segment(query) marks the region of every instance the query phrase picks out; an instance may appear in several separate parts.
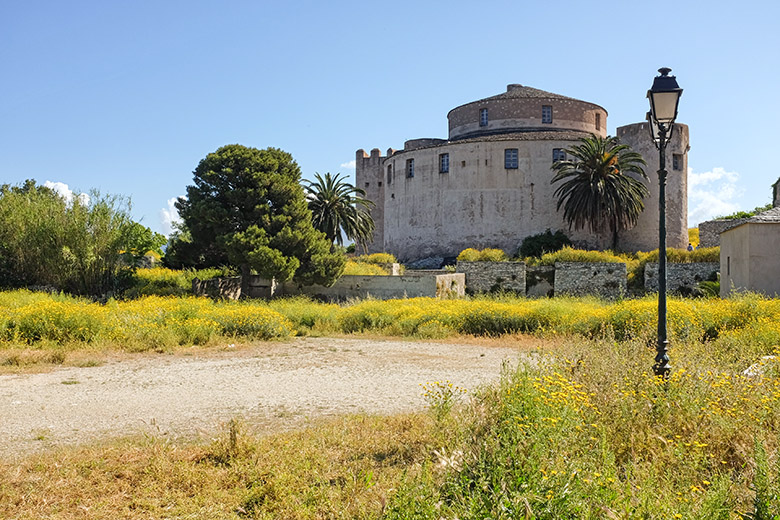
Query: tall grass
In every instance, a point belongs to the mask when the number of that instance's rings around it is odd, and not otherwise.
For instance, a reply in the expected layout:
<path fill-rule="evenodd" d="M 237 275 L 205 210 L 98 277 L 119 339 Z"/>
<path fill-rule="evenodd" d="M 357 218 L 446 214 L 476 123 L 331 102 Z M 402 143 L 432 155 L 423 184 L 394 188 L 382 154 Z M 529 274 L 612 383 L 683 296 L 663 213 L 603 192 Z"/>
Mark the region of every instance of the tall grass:
<path fill-rule="evenodd" d="M 234 274 L 228 268 L 212 268 L 197 270 L 177 270 L 160 267 L 137 269 L 134 273 L 131 287 L 123 295 L 128 298 L 136 298 L 142 296 L 180 296 L 192 294 L 192 281 L 196 278 L 206 280 L 221 276 L 228 276 Z"/>
<path fill-rule="evenodd" d="M 444 300 L 421 298 L 383 301 L 364 300 L 342 305 L 317 303 L 305 298 L 280 299 L 271 302 L 251 301 L 216 303 L 204 298 L 151 296 L 123 302 L 113 301 L 103 305 L 65 296 L 40 294 L 23 291 L 0 292 L 0 346 L 15 343 L 34 345 L 42 341 L 72 344 L 75 349 L 81 344 L 112 343 L 135 349 L 192 344 L 207 344 L 224 337 L 269 338 L 286 337 L 292 334 L 362 333 L 429 338 L 439 338 L 461 334 L 484 336 L 524 333 L 548 337 L 562 335 L 653 342 L 658 306 L 654 297 L 608 302 L 592 298 L 529 299 L 509 297 Z M 734 345 L 735 352 L 743 354 L 747 344 L 755 355 L 768 353 L 780 340 L 780 300 L 748 294 L 727 300 L 670 298 L 668 302 L 669 337 L 673 341 L 719 342 Z"/>
<path fill-rule="evenodd" d="M 450 424 L 448 443 L 433 454 L 428 474 L 405 481 L 390 504 L 388 518 L 636 518 L 659 519 L 688 518 L 776 518 L 780 513 L 780 477 L 777 454 L 780 420 L 780 361 L 768 360 L 762 377 L 741 376 L 741 365 L 726 354 L 727 346 L 686 342 L 677 350 L 675 371 L 667 383 L 651 375 L 652 350 L 642 341 L 599 341 L 569 342 L 540 365 L 507 372 L 499 386 L 486 389 Z"/>
<path fill-rule="evenodd" d="M 92 344 L 114 345 L 123 350 L 142 350 L 166 348 L 181 345 L 204 345 L 221 338 L 269 339 L 286 337 L 295 333 L 294 326 L 287 318 L 265 306 L 239 302 L 213 302 L 204 298 L 151 296 L 123 302 L 109 301 L 106 305 L 60 295 L 54 297 L 22 291 L 0 293 L 0 346 L 61 344 L 73 348 L 80 348 Z"/>

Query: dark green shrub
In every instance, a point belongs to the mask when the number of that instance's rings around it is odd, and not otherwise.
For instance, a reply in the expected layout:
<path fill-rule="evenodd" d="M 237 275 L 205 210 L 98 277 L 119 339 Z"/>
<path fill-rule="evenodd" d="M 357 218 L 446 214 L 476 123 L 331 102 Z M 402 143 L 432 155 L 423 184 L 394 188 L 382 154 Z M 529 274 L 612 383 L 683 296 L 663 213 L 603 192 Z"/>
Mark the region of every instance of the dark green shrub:
<path fill-rule="evenodd" d="M 522 258 L 533 257 L 539 258 L 546 253 L 552 253 L 560 250 L 566 246 L 573 246 L 570 240 L 560 229 L 553 234 L 549 229 L 543 233 L 527 237 L 523 241 L 520 247 L 518 255 Z"/>

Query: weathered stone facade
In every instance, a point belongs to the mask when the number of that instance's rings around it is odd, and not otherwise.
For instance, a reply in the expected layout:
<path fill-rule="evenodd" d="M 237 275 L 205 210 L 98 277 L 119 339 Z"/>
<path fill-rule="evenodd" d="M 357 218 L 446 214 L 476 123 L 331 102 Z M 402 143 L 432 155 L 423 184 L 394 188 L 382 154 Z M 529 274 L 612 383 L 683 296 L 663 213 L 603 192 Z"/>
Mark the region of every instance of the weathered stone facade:
<path fill-rule="evenodd" d="M 551 185 L 553 159 L 591 133 L 605 137 L 607 112 L 598 105 L 519 85 L 509 85 L 506 93 L 463 105 L 449 112 L 449 139 L 415 139 L 406 141 L 404 150 L 388 150 L 386 157 L 376 148 L 368 156 L 363 149 L 356 151 L 356 183 L 377 206 L 371 211 L 377 226 L 369 252 L 389 251 L 404 262 L 429 257 L 455 258 L 462 249 L 493 247 L 514 255 L 525 237 L 547 231 L 565 230 L 576 246 L 599 248 L 610 247 L 611 236 L 598 236 L 586 230 L 571 231 L 556 208 L 555 186 Z M 636 229 L 621 233 L 618 244 L 628 250 L 653 250 L 657 245 L 658 228 L 657 207 L 657 153 L 646 129 L 640 124 L 618 128 L 621 140 L 644 155 L 648 163 L 650 196 Z M 675 125 L 675 133 L 667 151 L 670 156 L 667 213 L 669 247 L 685 247 L 687 243 L 687 169 L 688 131 L 686 125 Z"/>
<path fill-rule="evenodd" d="M 699 247 L 715 247 L 720 245 L 720 233 L 745 223 L 748 219 L 745 218 L 741 219 L 721 219 L 706 221 L 699 224 Z"/>
<path fill-rule="evenodd" d="M 647 163 L 645 169 L 648 179 L 649 196 L 644 200 L 645 210 L 640 214 L 636 226 L 619 234 L 619 248 L 628 251 L 650 251 L 658 247 L 659 227 L 659 186 L 658 182 L 659 154 L 649 136 L 648 123 L 637 123 L 617 128 L 617 135 L 621 143 L 628 144 L 635 151 L 640 153 Z M 666 211 L 667 247 L 676 248 L 686 248 L 688 243 L 687 166 L 687 153 L 689 149 L 689 130 L 687 125 L 676 123 L 666 150 L 666 168 L 667 172 L 666 193 Z"/>
<path fill-rule="evenodd" d="M 522 262 L 471 262 L 457 261 L 456 272 L 465 274 L 466 291 L 470 294 L 496 292 L 513 292 L 519 295 L 525 295 L 526 289 L 526 265 Z"/>
<path fill-rule="evenodd" d="M 586 295 L 596 295 L 606 298 L 616 298 L 625 295 L 627 286 L 627 274 L 626 263 L 600 263 L 556 262 L 555 267 L 555 280 L 554 285 L 555 295 L 573 295 L 577 296 Z"/>
<path fill-rule="evenodd" d="M 696 286 L 699 282 L 709 280 L 716 280 L 720 265 L 716 262 L 678 263 L 671 263 L 667 262 L 667 290 L 671 292 L 679 292 L 688 288 Z M 651 292 L 658 291 L 658 263 L 646 263 L 644 271 L 644 286 L 646 291 Z"/>

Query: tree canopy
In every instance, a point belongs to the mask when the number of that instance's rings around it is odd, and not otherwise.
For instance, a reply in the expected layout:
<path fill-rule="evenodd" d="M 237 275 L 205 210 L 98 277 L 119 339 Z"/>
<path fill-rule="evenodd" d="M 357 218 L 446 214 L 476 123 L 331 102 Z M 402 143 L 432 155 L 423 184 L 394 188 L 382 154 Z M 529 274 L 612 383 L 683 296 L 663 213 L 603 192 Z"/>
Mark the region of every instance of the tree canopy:
<path fill-rule="evenodd" d="M 592 136 L 580 139 L 580 144 L 565 149 L 568 159 L 554 162 L 551 168 L 555 173 L 551 183 L 562 182 L 553 193 L 558 198 L 557 211 L 563 207 L 565 221 L 576 229 L 589 228 L 596 233 L 612 232 L 612 247 L 616 250 L 619 231 L 634 226 L 644 207 L 644 198 L 650 193 L 641 179 L 648 179 L 642 166 L 646 164 L 640 154 L 631 150 L 628 145 L 620 144 L 617 137 Z"/>
<path fill-rule="evenodd" d="M 155 244 L 159 248 L 161 236 L 130 219 L 128 200 L 114 196 L 103 196 L 93 191 L 88 198 L 78 196 L 67 200 L 52 190 L 29 180 L 20 186 L 0 185 L 0 285 L 10 286 L 49 285 L 59 290 L 88 295 L 102 295 L 110 291 L 121 290 L 131 274 L 133 263 L 119 261 L 123 254 L 142 255 Z"/>
<path fill-rule="evenodd" d="M 188 241 L 177 247 L 187 252 L 182 257 L 202 266 L 233 265 L 240 267 L 245 275 L 252 269 L 263 277 L 284 281 L 292 279 L 304 284 L 318 283 L 328 285 L 334 282 L 343 270 L 346 261 L 343 252 L 333 249 L 324 234 L 312 227 L 312 218 L 300 180 L 300 169 L 290 154 L 276 148 L 258 149 L 235 144 L 222 147 L 202 159 L 193 173 L 194 184 L 187 187 L 187 196 L 175 202 L 186 231 L 180 234 Z"/>
<path fill-rule="evenodd" d="M 342 246 L 342 231 L 347 238 L 365 246 L 371 240 L 375 225 L 368 209 L 375 207 L 373 202 L 365 198 L 366 192 L 348 183 L 338 173 L 334 176 L 327 172 L 324 177 L 315 172 L 315 181 L 309 183 L 305 188 L 307 193 L 309 208 L 312 212 L 313 223 L 315 228 L 323 232 L 331 243 L 335 242 Z"/>

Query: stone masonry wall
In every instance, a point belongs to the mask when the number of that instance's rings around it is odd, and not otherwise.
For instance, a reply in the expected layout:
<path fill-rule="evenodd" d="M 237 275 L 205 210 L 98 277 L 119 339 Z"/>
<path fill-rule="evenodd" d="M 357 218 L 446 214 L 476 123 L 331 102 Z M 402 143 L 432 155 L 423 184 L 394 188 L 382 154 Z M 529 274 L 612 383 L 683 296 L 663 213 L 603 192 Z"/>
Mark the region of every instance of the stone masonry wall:
<path fill-rule="evenodd" d="M 465 277 L 462 273 L 440 275 L 368 276 L 345 275 L 335 282 L 333 286 L 327 287 L 317 285 L 309 286 L 300 286 L 293 282 L 284 282 L 283 287 L 283 293 L 289 295 L 303 294 L 316 298 L 332 301 L 341 301 L 353 298 L 361 298 L 372 297 L 380 300 L 419 297 L 429 297 L 456 298 L 465 294 Z"/>
<path fill-rule="evenodd" d="M 524 262 L 471 262 L 457 261 L 456 272 L 465 274 L 466 290 L 468 294 L 487 292 L 512 292 L 525 296 L 526 280 L 526 271 Z"/>
<path fill-rule="evenodd" d="M 699 223 L 699 247 L 715 247 L 720 245 L 720 233 L 728 229 L 735 227 L 743 223 L 748 219 L 717 219 Z"/>
<path fill-rule="evenodd" d="M 192 284 L 192 290 L 194 295 L 199 296 L 207 296 L 213 299 L 220 299 L 237 300 L 241 294 L 241 277 L 225 277 L 221 278 L 215 278 L 207 280 L 201 280 L 197 278 L 193 279 Z"/>
<path fill-rule="evenodd" d="M 625 263 L 590 263 L 556 262 L 555 267 L 555 279 L 554 286 L 556 295 L 596 295 L 607 298 L 616 298 L 625 294 L 627 285 L 627 271 Z"/>
<path fill-rule="evenodd" d="M 667 263 L 667 290 L 673 292 L 679 292 L 681 287 L 697 286 L 698 282 L 712 279 L 719 270 L 720 266 L 718 262 L 702 262 L 700 263 Z M 645 265 L 644 278 L 645 291 L 658 291 L 658 263 L 648 263 Z"/>

